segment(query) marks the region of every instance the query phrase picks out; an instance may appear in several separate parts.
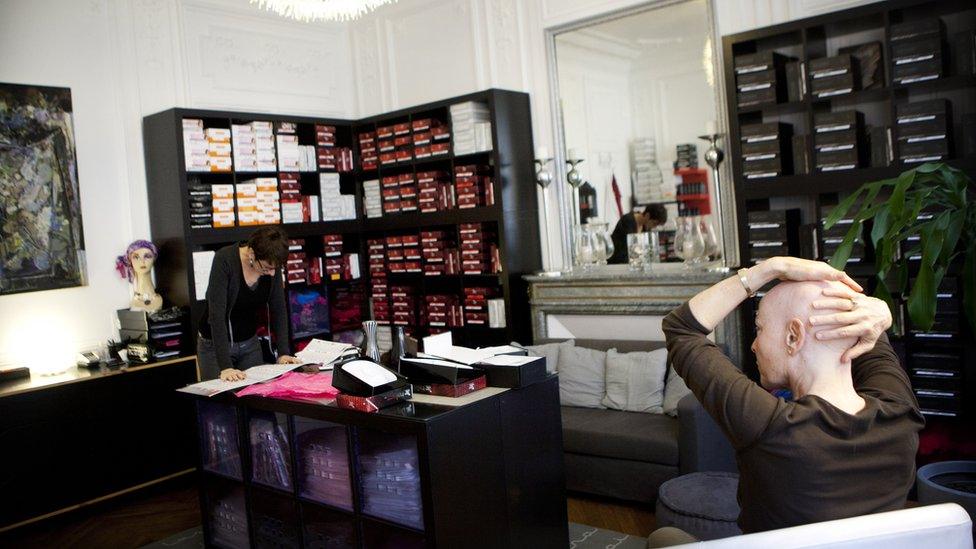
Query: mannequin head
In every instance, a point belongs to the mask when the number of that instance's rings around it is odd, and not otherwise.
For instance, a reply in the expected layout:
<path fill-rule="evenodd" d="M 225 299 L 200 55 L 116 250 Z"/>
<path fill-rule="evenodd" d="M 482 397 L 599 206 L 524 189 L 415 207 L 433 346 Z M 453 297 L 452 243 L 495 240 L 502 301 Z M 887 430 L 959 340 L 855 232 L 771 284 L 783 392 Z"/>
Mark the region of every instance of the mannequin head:
<path fill-rule="evenodd" d="M 131 282 L 138 277 L 150 274 L 159 251 L 152 242 L 145 240 L 135 240 L 128 246 L 124 255 L 117 258 L 116 263 L 116 268 L 122 278 L 126 279 Z"/>

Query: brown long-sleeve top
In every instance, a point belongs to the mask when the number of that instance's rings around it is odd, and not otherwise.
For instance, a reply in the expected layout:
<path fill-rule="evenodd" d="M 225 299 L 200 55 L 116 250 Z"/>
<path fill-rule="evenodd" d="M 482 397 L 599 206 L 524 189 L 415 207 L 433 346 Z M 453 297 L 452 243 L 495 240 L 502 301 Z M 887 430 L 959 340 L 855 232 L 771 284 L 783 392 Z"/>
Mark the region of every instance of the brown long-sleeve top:
<path fill-rule="evenodd" d="M 744 533 L 781 528 L 903 508 L 914 479 L 918 434 L 924 423 L 908 379 L 885 335 L 880 339 L 873 350 L 852 361 L 852 375 L 855 389 L 865 401 L 865 408 L 851 416 L 816 395 L 806 395 L 790 402 L 771 394 L 740 372 L 711 340 L 686 303 L 671 312 L 663 321 L 669 361 L 729 439 L 735 450 L 739 471 L 738 499 L 741 510 L 738 522 Z"/>

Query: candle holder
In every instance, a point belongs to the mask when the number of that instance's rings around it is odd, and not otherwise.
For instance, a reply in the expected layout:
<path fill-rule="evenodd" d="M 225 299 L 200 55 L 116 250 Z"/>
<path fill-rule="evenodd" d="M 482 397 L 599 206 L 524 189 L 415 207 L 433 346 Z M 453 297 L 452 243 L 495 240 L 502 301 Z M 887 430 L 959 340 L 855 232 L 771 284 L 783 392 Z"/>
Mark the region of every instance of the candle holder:
<path fill-rule="evenodd" d="M 714 195 L 719 228 L 724 226 L 722 222 L 723 216 L 721 204 L 721 193 L 720 189 L 721 179 L 719 167 L 723 160 L 725 155 L 723 150 L 718 147 L 718 142 L 725 135 L 718 133 L 712 133 L 699 136 L 699 138 L 709 143 L 709 147 L 705 152 L 704 156 L 706 163 L 710 166 L 714 183 Z M 728 271 L 724 264 L 727 257 L 724 236 L 718 244 L 721 255 L 719 268 L 714 270 Z"/>
<path fill-rule="evenodd" d="M 546 251 L 546 264 L 550 270 L 543 269 L 535 274 L 546 276 L 558 276 L 562 273 L 557 270 L 553 270 L 553 264 L 551 250 L 551 246 L 548 240 L 548 223 L 547 221 L 549 209 L 549 193 L 548 189 L 553 181 L 552 173 L 548 170 L 548 166 L 552 159 L 551 157 L 535 158 L 536 172 L 536 182 L 542 190 L 543 205 L 542 218 L 542 225 L 545 231 L 546 241 L 545 249 Z"/>
<path fill-rule="evenodd" d="M 572 189 L 571 197 L 572 199 L 572 231 L 573 251 L 574 258 L 573 265 L 578 264 L 578 252 L 576 248 L 576 241 L 580 238 L 581 228 L 579 197 L 579 187 L 583 184 L 583 179 L 577 168 L 585 160 L 580 158 L 570 158 L 565 161 L 570 168 L 566 175 L 567 182 Z"/>

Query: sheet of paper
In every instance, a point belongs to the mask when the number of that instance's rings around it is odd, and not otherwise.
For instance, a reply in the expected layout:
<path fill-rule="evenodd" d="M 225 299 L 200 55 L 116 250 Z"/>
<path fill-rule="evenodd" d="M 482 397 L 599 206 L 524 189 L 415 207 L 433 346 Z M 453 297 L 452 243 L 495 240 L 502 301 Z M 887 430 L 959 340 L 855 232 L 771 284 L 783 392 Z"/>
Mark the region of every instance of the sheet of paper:
<path fill-rule="evenodd" d="M 215 255 L 215 251 L 201 251 L 192 253 L 192 259 L 194 271 L 195 287 L 195 295 L 198 300 L 205 299 L 206 293 L 208 286 L 212 265 Z"/>
<path fill-rule="evenodd" d="M 445 366 L 461 369 L 474 369 L 473 367 L 456 362 L 434 358 L 428 358 L 419 357 L 415 358 L 404 358 L 400 361 L 407 361 L 417 363 Z"/>
<path fill-rule="evenodd" d="M 430 355 L 444 357 L 453 347 L 453 340 L 451 331 L 447 331 L 443 333 L 422 338 L 423 342 L 424 353 Z"/>
<path fill-rule="evenodd" d="M 527 351 L 522 348 L 509 345 L 500 345 L 502 346 L 486 347 L 479 349 L 486 352 L 491 352 L 497 355 L 504 354 L 510 354 L 514 353 L 523 354 Z"/>
<path fill-rule="evenodd" d="M 373 387 L 380 386 L 397 380 L 396 375 L 385 368 L 375 363 L 363 360 L 348 362 L 342 366 L 343 370 Z"/>
<path fill-rule="evenodd" d="M 517 366 L 529 363 L 539 359 L 542 357 L 530 356 L 502 355 L 497 355 L 485 359 L 481 361 L 481 364 L 503 366 Z"/>
<path fill-rule="evenodd" d="M 324 365 L 330 364 L 354 347 L 348 344 L 322 340 L 320 339 L 314 339 L 301 351 L 295 354 L 302 361 L 308 363 L 316 363 Z"/>
<path fill-rule="evenodd" d="M 225 381 L 218 379 L 206 381 L 186 386 L 176 391 L 210 397 L 223 392 L 240 388 L 279 377 L 286 372 L 293 370 L 300 366 L 293 364 L 267 364 L 250 368 L 244 371 L 247 379 L 240 381 Z"/>

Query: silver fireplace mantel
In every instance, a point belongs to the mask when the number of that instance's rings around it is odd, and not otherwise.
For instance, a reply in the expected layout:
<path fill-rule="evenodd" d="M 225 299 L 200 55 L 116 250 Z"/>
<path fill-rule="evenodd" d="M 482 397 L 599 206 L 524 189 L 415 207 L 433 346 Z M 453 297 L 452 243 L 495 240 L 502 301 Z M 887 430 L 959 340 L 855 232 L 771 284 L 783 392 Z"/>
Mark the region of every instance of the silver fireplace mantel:
<path fill-rule="evenodd" d="M 589 271 L 551 276 L 528 275 L 523 278 L 528 281 L 533 335 L 536 340 L 562 336 L 551 332 L 550 327 L 552 318 L 590 317 L 597 323 L 600 318 L 635 317 L 634 321 L 651 317 L 661 318 L 702 290 L 728 277 L 728 273 L 689 270 L 680 264 L 655 264 L 652 273 L 633 273 L 624 265 L 599 266 Z M 734 363 L 741 364 L 742 349 L 738 314 L 732 313 L 715 329 L 714 336 L 716 343 L 724 348 Z"/>

